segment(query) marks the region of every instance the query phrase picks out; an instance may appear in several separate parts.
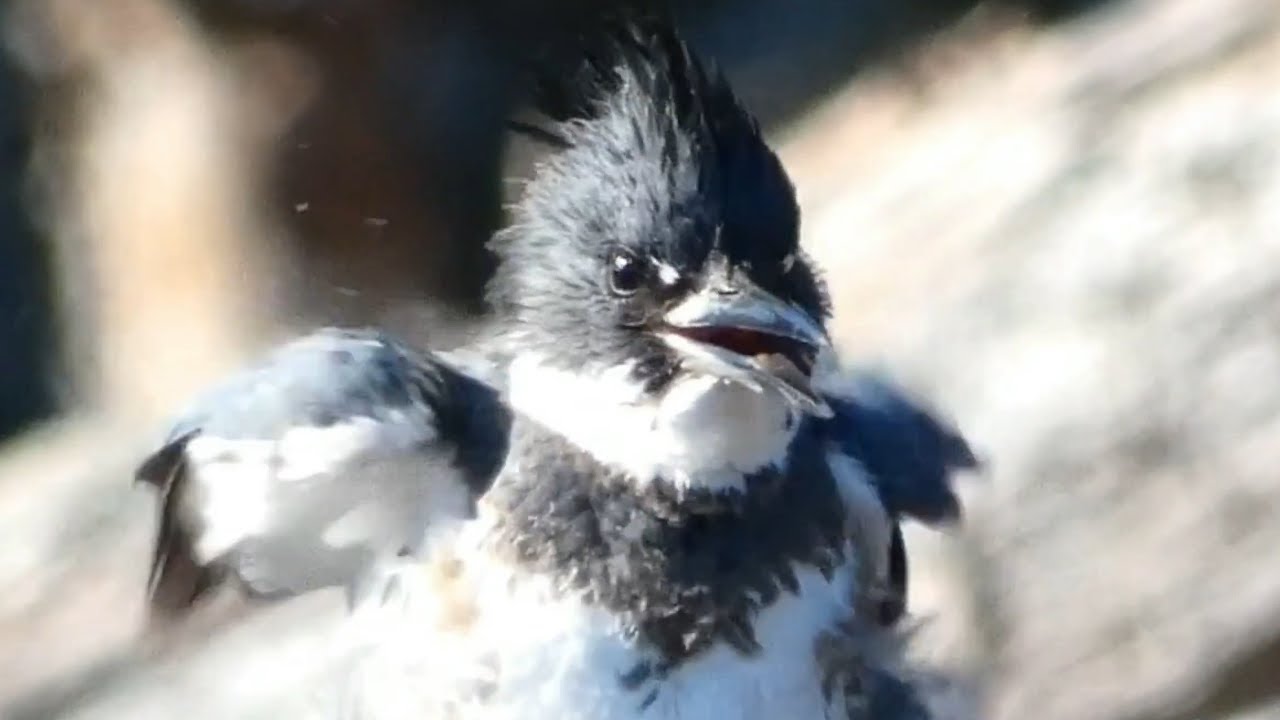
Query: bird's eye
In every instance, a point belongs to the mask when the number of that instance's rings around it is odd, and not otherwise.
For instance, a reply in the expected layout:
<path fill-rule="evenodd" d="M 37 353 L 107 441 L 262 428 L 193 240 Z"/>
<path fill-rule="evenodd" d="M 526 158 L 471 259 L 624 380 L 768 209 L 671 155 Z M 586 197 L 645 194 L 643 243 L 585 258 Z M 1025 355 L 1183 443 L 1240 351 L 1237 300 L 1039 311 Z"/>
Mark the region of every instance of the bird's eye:
<path fill-rule="evenodd" d="M 794 266 L 796 261 L 796 252 L 791 252 L 784 257 L 781 264 L 781 270 L 784 274 L 790 272 Z"/>
<path fill-rule="evenodd" d="M 644 265 L 633 255 L 624 251 L 615 251 L 609 257 L 609 288 L 616 296 L 631 296 L 639 290 L 645 279 Z"/>

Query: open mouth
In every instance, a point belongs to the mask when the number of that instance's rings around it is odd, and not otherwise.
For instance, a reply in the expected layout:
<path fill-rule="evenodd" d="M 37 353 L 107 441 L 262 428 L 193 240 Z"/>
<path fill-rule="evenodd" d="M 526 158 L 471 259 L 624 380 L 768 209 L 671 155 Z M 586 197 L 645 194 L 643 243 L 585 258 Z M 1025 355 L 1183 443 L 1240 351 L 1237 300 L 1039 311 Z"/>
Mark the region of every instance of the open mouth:
<path fill-rule="evenodd" d="M 674 328 L 670 330 L 690 340 L 719 347 L 747 358 L 752 358 L 765 367 L 778 365 L 780 361 L 788 362 L 805 377 L 810 376 L 816 360 L 816 349 L 805 343 L 794 339 L 766 332 L 744 328 L 704 326 L 696 327 Z"/>
<path fill-rule="evenodd" d="M 682 365 L 692 372 L 717 376 L 759 391 L 770 389 L 779 393 L 790 403 L 804 412 L 820 417 L 831 417 L 831 409 L 813 385 L 812 377 L 819 354 L 829 346 L 829 340 L 820 322 L 802 309 L 750 284 L 732 293 L 704 291 L 683 300 L 665 314 L 656 332 L 669 345 L 680 353 Z"/>

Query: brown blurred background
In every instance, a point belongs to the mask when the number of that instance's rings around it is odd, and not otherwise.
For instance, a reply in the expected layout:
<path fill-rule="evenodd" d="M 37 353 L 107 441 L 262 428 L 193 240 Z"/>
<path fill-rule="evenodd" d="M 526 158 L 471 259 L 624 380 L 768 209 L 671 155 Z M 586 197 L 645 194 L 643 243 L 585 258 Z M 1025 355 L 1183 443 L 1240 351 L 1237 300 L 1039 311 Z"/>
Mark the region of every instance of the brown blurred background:
<path fill-rule="evenodd" d="M 687 0 L 678 9 L 693 43 L 721 64 L 777 143 L 801 193 L 806 244 L 826 268 L 837 301 L 837 336 L 850 357 L 886 366 L 955 417 L 992 464 L 986 477 L 965 485 L 968 521 L 954 533 L 912 533 L 918 655 L 936 671 L 936 702 L 946 717 L 1142 720 L 1280 718 L 1280 180 L 1280 5 L 1273 0 Z M 477 316 L 489 260 L 482 247 L 529 152 L 507 146 L 501 122 L 522 103 L 521 60 L 606 5 L 585 0 L 10 0 L 0 7 L 0 478 L 0 717 L 282 717 L 282 666 L 301 679 L 316 650 L 304 634 L 257 624 L 158 663 L 137 647 L 151 499 L 128 484 L 131 464 L 190 393 L 277 339 L 320 323 L 375 323 L 433 347 L 456 343 Z M 183 702 L 213 686 L 260 709 Z"/>

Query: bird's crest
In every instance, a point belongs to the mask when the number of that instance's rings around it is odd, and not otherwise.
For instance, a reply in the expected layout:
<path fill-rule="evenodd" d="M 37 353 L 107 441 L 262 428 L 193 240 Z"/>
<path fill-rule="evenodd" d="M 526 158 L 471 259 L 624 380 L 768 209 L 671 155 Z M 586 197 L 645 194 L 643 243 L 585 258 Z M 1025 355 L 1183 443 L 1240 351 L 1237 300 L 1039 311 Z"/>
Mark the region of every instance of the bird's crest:
<path fill-rule="evenodd" d="M 679 34 L 670 15 L 660 11 L 635 11 L 600 19 L 571 39 L 541 53 L 532 66 L 532 108 L 552 122 L 551 126 L 512 122 L 514 130 L 562 149 L 593 139 L 592 126 L 598 123 L 630 122 L 637 142 L 659 145 L 672 163 L 683 149 L 706 158 L 707 154 L 724 155 L 745 144 L 763 149 L 756 120 L 741 106 L 722 74 L 712 65 L 701 61 Z"/>
<path fill-rule="evenodd" d="M 712 65 L 700 61 L 666 14 L 636 13 L 595 22 L 571 40 L 547 49 L 532 65 L 533 107 L 547 122 L 536 128 L 517 124 L 516 129 L 549 143 L 557 150 L 540 164 L 522 199 L 514 206 L 510 225 L 489 245 L 502 261 L 489 297 L 497 308 L 512 304 L 518 296 L 527 300 L 544 279 L 564 272 L 543 273 L 539 266 L 597 256 L 609 242 L 658 249 L 667 260 L 694 275 L 713 246 L 736 261 L 770 263 L 785 256 L 798 235 L 799 216 L 794 190 L 776 155 L 767 145 L 754 118 L 741 105 L 724 77 Z"/>

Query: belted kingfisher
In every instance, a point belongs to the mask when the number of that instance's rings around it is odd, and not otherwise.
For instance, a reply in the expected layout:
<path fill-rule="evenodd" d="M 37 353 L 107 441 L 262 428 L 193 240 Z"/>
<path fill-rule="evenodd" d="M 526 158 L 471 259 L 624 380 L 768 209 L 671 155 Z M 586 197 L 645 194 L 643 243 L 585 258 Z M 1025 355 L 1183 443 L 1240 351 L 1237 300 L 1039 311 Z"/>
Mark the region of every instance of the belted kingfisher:
<path fill-rule="evenodd" d="M 494 330 L 456 353 L 416 352 L 377 331 L 326 329 L 291 343 L 198 401 L 137 473 L 162 495 L 150 590 L 155 615 L 180 615 L 212 587 L 230 580 L 254 596 L 290 595 L 333 585 L 347 586 L 363 654 L 353 674 L 350 707 L 358 717 L 541 718 L 918 718 L 928 713 L 899 668 L 895 627 L 904 611 L 908 562 L 898 524 L 906 516 L 932 523 L 959 516 L 952 474 L 977 464 L 961 435 L 893 385 L 877 377 L 841 370 L 825 326 L 830 314 L 825 285 L 798 243 L 799 213 L 790 179 L 721 75 L 699 62 L 666 19 L 632 18 L 583 46 L 577 73 L 542 76 L 536 103 L 548 122 L 531 132 L 553 146 L 492 246 L 501 264 L 489 287 Z"/>

